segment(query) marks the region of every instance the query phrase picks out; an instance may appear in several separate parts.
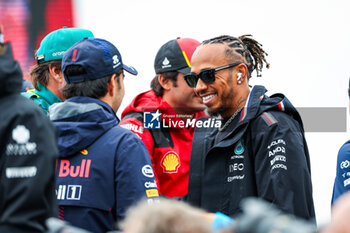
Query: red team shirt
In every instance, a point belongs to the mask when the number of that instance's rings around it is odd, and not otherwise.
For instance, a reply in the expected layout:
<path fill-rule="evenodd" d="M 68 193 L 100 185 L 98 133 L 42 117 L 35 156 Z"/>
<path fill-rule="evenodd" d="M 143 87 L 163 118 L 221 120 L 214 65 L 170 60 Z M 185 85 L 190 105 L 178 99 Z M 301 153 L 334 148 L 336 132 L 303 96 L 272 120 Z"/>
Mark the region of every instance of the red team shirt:
<path fill-rule="evenodd" d="M 128 107 L 123 111 L 120 126 L 129 129 L 140 137 L 146 146 L 150 155 L 155 173 L 155 176 L 160 194 L 169 197 L 180 197 L 186 195 L 188 191 L 188 180 L 190 157 L 194 130 L 193 121 L 187 122 L 179 118 L 169 104 L 160 97 L 156 96 L 155 92 L 151 90 L 137 95 Z M 161 114 L 159 118 L 161 129 L 152 129 L 144 128 L 144 112 L 156 112 L 158 109 Z M 203 111 L 195 113 L 195 119 L 206 116 Z"/>

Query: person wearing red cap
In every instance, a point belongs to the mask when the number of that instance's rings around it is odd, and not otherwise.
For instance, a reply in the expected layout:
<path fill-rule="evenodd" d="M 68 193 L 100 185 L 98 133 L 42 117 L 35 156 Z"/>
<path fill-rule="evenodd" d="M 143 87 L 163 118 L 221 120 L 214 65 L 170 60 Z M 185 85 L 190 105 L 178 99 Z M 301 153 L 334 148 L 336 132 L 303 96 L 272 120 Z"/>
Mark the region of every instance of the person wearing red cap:
<path fill-rule="evenodd" d="M 193 88 L 188 87 L 184 79 L 184 75 L 190 72 L 191 67 L 190 62 L 192 55 L 196 48 L 200 43 L 196 40 L 189 38 L 177 38 L 166 43 L 160 48 L 156 56 L 154 64 L 156 75 L 151 82 L 151 90 L 142 93 L 135 97 L 129 106 L 123 111 L 122 116 L 121 126 L 129 129 L 138 135 L 142 139 L 146 146 L 150 155 L 155 173 L 160 194 L 169 197 L 180 197 L 186 195 L 188 190 L 188 177 L 191 147 L 194 129 L 193 125 L 195 119 L 205 116 L 204 110 L 205 106 L 200 98 L 194 93 Z M 148 186 L 156 186 L 156 184 L 144 184 Z"/>

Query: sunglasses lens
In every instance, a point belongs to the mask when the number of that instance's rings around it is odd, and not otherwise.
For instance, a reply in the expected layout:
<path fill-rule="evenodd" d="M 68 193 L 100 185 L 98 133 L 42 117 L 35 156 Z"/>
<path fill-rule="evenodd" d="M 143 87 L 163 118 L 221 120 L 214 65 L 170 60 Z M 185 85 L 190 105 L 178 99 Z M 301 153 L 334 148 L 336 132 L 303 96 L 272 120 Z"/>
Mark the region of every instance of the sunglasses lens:
<path fill-rule="evenodd" d="M 189 75 L 185 75 L 184 78 L 187 83 L 189 87 L 194 88 L 196 87 L 198 79 L 198 76 L 193 74 L 187 74 Z"/>
<path fill-rule="evenodd" d="M 206 84 L 210 84 L 214 82 L 215 80 L 215 70 L 213 69 L 209 70 L 203 71 L 199 74 L 201 75 L 201 80 Z"/>

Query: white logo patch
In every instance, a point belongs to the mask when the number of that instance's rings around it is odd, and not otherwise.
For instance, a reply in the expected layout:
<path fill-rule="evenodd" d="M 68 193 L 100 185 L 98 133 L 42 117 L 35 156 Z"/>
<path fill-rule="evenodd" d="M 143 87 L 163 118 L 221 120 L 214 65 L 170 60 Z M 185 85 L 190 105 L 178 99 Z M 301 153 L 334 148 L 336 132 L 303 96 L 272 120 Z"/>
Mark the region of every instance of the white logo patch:
<path fill-rule="evenodd" d="M 115 55 L 112 57 L 113 61 L 113 65 L 114 63 L 113 68 L 119 67 L 118 66 L 120 65 L 120 61 L 117 55 Z"/>
<path fill-rule="evenodd" d="M 56 52 L 52 53 L 52 56 L 58 56 L 63 55 L 65 51 L 59 51 L 61 52 Z"/>
<path fill-rule="evenodd" d="M 157 188 L 157 185 L 155 181 L 153 182 L 145 182 L 145 188 L 148 188 L 146 189 L 151 188 Z"/>
<path fill-rule="evenodd" d="M 23 144 L 28 142 L 30 138 L 30 132 L 26 127 L 22 125 L 18 125 L 12 132 L 12 136 L 13 140 L 14 140 L 19 144 Z"/>
<path fill-rule="evenodd" d="M 142 171 L 143 175 L 150 178 L 154 177 L 154 175 L 152 167 L 149 165 L 145 165 L 142 167 Z"/>
<path fill-rule="evenodd" d="M 347 168 L 350 166 L 350 162 L 347 160 L 343 161 L 342 161 L 340 165 L 341 170 L 342 169 Z"/>
<path fill-rule="evenodd" d="M 36 175 L 37 171 L 37 167 L 33 166 L 29 166 L 31 167 L 16 167 L 6 168 L 6 177 L 9 178 L 28 178 L 33 177 Z"/>
<path fill-rule="evenodd" d="M 13 129 L 12 133 L 12 137 L 15 142 L 16 143 L 9 143 L 6 147 L 6 152 L 7 156 L 17 155 L 20 156 L 28 155 L 32 155 L 37 153 L 37 144 L 34 142 L 29 142 L 30 136 L 30 131 L 23 125 L 18 125 Z"/>
<path fill-rule="evenodd" d="M 113 63 L 116 64 L 119 62 L 119 59 L 117 55 L 114 55 L 112 59 L 113 59 Z"/>
<path fill-rule="evenodd" d="M 166 58 L 168 57 L 165 57 L 162 63 L 163 64 L 162 68 L 167 68 L 173 66 L 169 63 L 171 62 Z"/>
<path fill-rule="evenodd" d="M 169 65 L 170 62 L 169 61 L 166 56 L 164 60 L 163 61 L 163 63 L 164 67 L 165 65 Z"/>

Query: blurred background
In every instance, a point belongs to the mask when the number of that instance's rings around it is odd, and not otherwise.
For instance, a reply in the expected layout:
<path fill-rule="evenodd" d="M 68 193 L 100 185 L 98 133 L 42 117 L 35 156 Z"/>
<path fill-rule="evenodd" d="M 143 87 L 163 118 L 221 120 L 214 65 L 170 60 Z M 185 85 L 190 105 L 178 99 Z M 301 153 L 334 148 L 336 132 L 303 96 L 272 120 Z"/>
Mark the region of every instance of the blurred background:
<path fill-rule="evenodd" d="M 284 93 L 297 108 L 330 108 L 335 107 L 348 108 L 349 98 L 347 92 L 350 74 L 350 13 L 350 2 L 346 0 L 313 0 L 303 1 L 247 0 L 243 1 L 229 0 L 179 0 L 175 1 L 159 0 L 126 0 L 0 0 L 0 23 L 3 24 L 5 41 L 12 41 L 15 57 L 19 61 L 24 72 L 24 78 L 29 79 L 29 69 L 34 63 L 34 53 L 43 37 L 48 33 L 64 26 L 90 29 L 96 37 L 107 39 L 116 45 L 122 55 L 124 63 L 134 66 L 139 72 L 137 78 L 127 74 L 125 81 L 126 95 L 117 114 L 118 116 L 135 95 L 149 89 L 149 83 L 155 74 L 153 67 L 154 58 L 161 45 L 177 37 L 190 37 L 200 41 L 224 34 L 235 36 L 250 34 L 261 43 L 268 54 L 267 60 L 271 65 L 271 69 L 262 71 L 262 77 L 257 77 L 254 73 L 249 84 L 254 85 L 258 84 L 265 85 L 271 94 L 279 92 Z M 322 225 L 330 220 L 330 204 L 335 173 L 337 152 L 342 144 L 349 139 L 348 124 L 344 123 L 343 129 L 329 132 L 306 132 L 311 159 L 314 199 L 318 224 Z M 327 125 L 335 122 L 337 117 L 318 123 Z M 319 121 L 321 117 L 313 116 L 315 121 Z M 348 111 L 343 111 L 344 115 L 348 115 Z"/>

